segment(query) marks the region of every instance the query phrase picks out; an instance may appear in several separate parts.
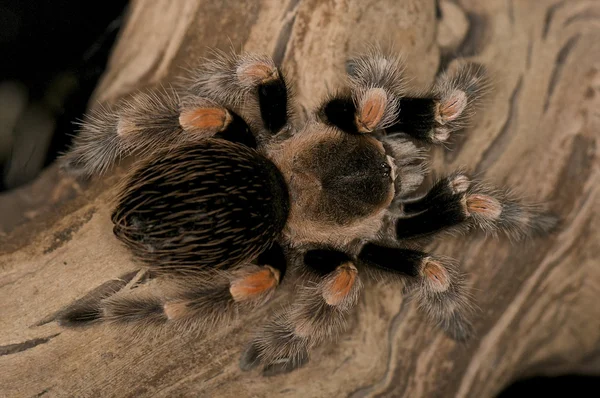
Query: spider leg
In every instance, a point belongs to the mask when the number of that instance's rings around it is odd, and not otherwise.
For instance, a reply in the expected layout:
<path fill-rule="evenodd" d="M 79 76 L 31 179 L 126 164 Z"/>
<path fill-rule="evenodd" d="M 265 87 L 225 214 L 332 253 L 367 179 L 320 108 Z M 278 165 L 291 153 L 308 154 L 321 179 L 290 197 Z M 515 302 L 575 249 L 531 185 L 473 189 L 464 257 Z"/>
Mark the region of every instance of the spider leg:
<path fill-rule="evenodd" d="M 400 132 L 427 143 L 442 143 L 447 141 L 452 133 L 465 127 L 474 110 L 487 90 L 489 85 L 484 68 L 480 65 L 467 62 L 459 62 L 457 67 L 442 74 L 427 93 L 409 94 L 404 82 L 404 63 L 398 58 L 373 51 L 363 56 L 352 59 L 348 62 L 349 89 L 327 99 L 319 110 L 320 117 L 326 123 L 335 126 L 348 133 L 368 133 L 384 129 L 389 133 Z"/>
<path fill-rule="evenodd" d="M 418 199 L 402 202 L 402 209 L 405 216 L 395 219 L 395 234 L 397 239 L 409 239 L 419 237 L 428 236 L 444 229 L 459 227 L 469 228 L 474 226 L 494 235 L 499 231 L 504 233 L 513 240 L 519 240 L 529 236 L 545 234 L 553 229 L 557 222 L 556 217 L 543 211 L 540 206 L 522 202 L 505 191 L 496 190 L 482 184 L 472 182 L 470 178 L 460 172 L 438 180 L 425 195 Z"/>
<path fill-rule="evenodd" d="M 420 251 L 401 248 L 387 247 L 372 243 L 367 243 L 361 250 L 358 256 L 359 263 L 365 266 L 365 272 L 379 279 L 387 280 L 400 277 L 406 282 L 409 290 L 416 301 L 419 310 L 431 321 L 439 326 L 452 338 L 459 341 L 465 341 L 471 336 L 472 332 L 470 317 L 473 311 L 473 306 L 465 284 L 465 278 L 455 261 L 448 258 L 433 256 Z"/>
<path fill-rule="evenodd" d="M 289 89 L 282 72 L 268 57 L 247 54 L 239 56 L 218 54 L 217 58 L 200 67 L 187 82 L 190 86 L 178 91 L 172 88 L 166 88 L 143 91 L 124 99 L 114 106 L 92 111 L 85 118 L 71 148 L 61 159 L 62 167 L 72 174 L 87 177 L 104 173 L 120 158 L 130 155 L 146 156 L 164 147 L 214 136 L 256 148 L 257 144 L 253 129 L 259 129 L 273 136 L 288 123 L 289 113 L 288 95 Z M 262 126 L 249 126 L 241 115 L 244 110 L 248 111 L 247 120 L 262 120 Z"/>
<path fill-rule="evenodd" d="M 131 155 L 146 156 L 166 147 L 188 142 L 195 142 L 203 138 L 216 137 L 240 143 L 255 148 L 257 143 L 247 123 L 236 113 L 207 98 L 186 96 L 182 101 L 178 93 L 170 88 L 139 92 L 122 101 L 112 108 L 101 108 L 88 114 L 83 122 L 70 150 L 61 157 L 62 167 L 72 174 L 90 177 L 97 174 L 103 174 L 120 158 Z"/>
<path fill-rule="evenodd" d="M 283 278 L 287 266 L 285 256 L 280 246 L 276 244 L 257 258 L 256 264 L 249 264 L 228 271 L 214 270 L 204 273 L 190 274 L 177 278 L 167 279 L 160 293 L 141 289 L 129 291 L 120 291 L 108 297 L 82 302 L 77 302 L 59 315 L 58 320 L 62 326 L 73 327 L 87 326 L 92 323 L 101 322 L 131 326 L 141 331 L 153 326 L 170 326 L 185 330 L 205 331 L 233 320 L 239 312 L 248 311 L 265 303 L 270 299 Z"/>
<path fill-rule="evenodd" d="M 288 122 L 289 113 L 288 98 L 289 88 L 282 71 L 277 67 L 272 59 L 266 56 L 251 54 L 236 55 L 217 52 L 212 60 L 207 62 L 195 71 L 192 76 L 188 78 L 189 91 L 192 95 L 210 98 L 232 109 L 248 108 L 251 115 L 250 119 L 260 118 L 262 122 L 262 129 L 273 135 L 279 132 Z"/>
<path fill-rule="evenodd" d="M 171 88 L 140 92 L 120 101 L 113 106 L 101 106 L 89 112 L 81 123 L 78 133 L 74 138 L 71 148 L 60 159 L 61 165 L 66 171 L 74 175 L 89 177 L 107 172 L 112 165 L 121 158 L 135 152 L 151 152 L 161 145 L 180 136 L 182 132 L 178 122 L 179 106 L 177 93 Z"/>
<path fill-rule="evenodd" d="M 277 313 L 251 342 L 242 356 L 240 365 L 243 370 L 249 370 L 263 363 L 263 374 L 267 376 L 288 372 L 302 366 L 308 361 L 310 350 L 320 344 L 333 339 L 346 328 L 346 316 L 357 303 L 362 284 L 358 276 L 358 271 L 347 254 L 335 250 L 324 249 L 307 251 L 303 260 L 308 268 L 304 283 L 297 289 L 294 302 L 288 307 Z"/>
<path fill-rule="evenodd" d="M 489 89 L 490 84 L 484 67 L 476 63 L 459 61 L 454 68 L 441 74 L 437 79 L 429 93 L 417 95 L 407 95 L 398 99 L 400 111 L 395 123 L 387 128 L 388 133 L 401 132 L 428 143 L 439 144 L 448 141 L 452 134 L 468 126 L 470 120 L 481 101 Z"/>
<path fill-rule="evenodd" d="M 211 137 L 224 139 L 228 141 L 239 143 L 252 148 L 256 148 L 257 144 L 255 136 L 244 119 L 232 110 L 221 106 L 212 101 L 202 97 L 195 97 L 187 96 L 180 106 L 179 122 L 183 130 L 183 135 L 190 139 L 195 140 L 204 137 Z"/>

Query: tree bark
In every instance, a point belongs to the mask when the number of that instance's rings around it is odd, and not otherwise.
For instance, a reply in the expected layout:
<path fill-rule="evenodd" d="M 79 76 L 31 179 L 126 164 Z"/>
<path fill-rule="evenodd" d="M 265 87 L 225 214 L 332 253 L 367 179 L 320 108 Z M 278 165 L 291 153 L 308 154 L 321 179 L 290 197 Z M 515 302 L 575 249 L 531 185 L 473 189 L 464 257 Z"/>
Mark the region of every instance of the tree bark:
<path fill-rule="evenodd" d="M 468 273 L 480 311 L 475 323 L 476 338 L 461 346 L 425 321 L 394 285 L 366 287 L 350 329 L 337 344 L 316 349 L 308 366 L 286 375 L 263 379 L 257 372 L 242 373 L 237 366 L 241 350 L 270 307 L 243 317 L 242 322 L 207 337 L 174 336 L 132 340 L 106 327 L 95 327 L 82 331 L 64 330 L 51 320 L 56 312 L 100 286 L 137 268 L 112 233 L 110 197 L 124 165 L 107 177 L 84 186 L 59 174 L 53 166 L 27 187 L 0 196 L 3 219 L 0 223 L 0 397 L 267 396 L 320 396 L 492 397 L 514 379 L 537 374 L 600 373 L 600 219 L 598 141 L 600 124 L 600 3 L 593 1 L 442 0 L 438 5 L 432 0 L 301 0 L 209 1 L 133 0 L 126 23 L 95 97 L 99 101 L 110 101 L 145 86 L 170 82 L 212 48 L 271 53 L 293 79 L 299 104 L 307 112 L 341 82 L 346 57 L 372 43 L 390 44 L 407 55 L 410 84 L 426 88 L 438 70 L 459 55 L 481 62 L 492 71 L 496 89 L 472 127 L 450 145 L 450 151 L 432 150 L 436 170 L 470 169 L 494 184 L 511 186 L 531 200 L 547 201 L 563 221 L 558 232 L 522 245 L 477 236 L 445 239 L 430 248 L 436 253 L 456 257 Z M 270 308 L 277 305 L 289 295 L 286 289 Z"/>

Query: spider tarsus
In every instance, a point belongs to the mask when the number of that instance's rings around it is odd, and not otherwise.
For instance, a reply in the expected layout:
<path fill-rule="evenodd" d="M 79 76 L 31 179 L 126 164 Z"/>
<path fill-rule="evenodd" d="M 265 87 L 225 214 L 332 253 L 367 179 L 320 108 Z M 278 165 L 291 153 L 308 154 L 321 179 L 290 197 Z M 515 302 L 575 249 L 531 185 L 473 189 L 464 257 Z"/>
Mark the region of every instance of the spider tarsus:
<path fill-rule="evenodd" d="M 103 301 L 118 292 L 134 280 L 141 270 L 139 270 L 125 274 L 118 278 L 107 281 L 70 305 L 58 313 L 55 318 L 61 326 L 68 327 L 79 327 L 102 321 L 103 315 Z"/>
<path fill-rule="evenodd" d="M 95 306 L 92 302 L 84 305 L 73 306 L 59 314 L 57 318 L 58 324 L 61 326 L 71 328 L 85 327 L 97 322 L 101 321 L 103 316 L 101 307 L 98 302 Z"/>
<path fill-rule="evenodd" d="M 433 136 L 434 142 L 441 143 L 445 142 L 451 137 L 452 133 L 468 126 L 476 110 L 480 105 L 482 100 L 490 90 L 490 81 L 485 68 L 479 64 L 462 60 L 457 60 L 453 67 L 441 74 L 438 78 L 433 88 L 433 96 L 436 100 L 434 111 L 434 132 Z"/>
<path fill-rule="evenodd" d="M 240 362 L 240 367 L 245 370 L 249 370 L 261 364 L 264 366 L 263 370 L 268 370 L 272 365 L 274 369 L 280 369 L 282 364 L 285 364 L 284 369 L 292 367 L 295 364 L 305 363 L 308 358 L 308 351 L 312 340 L 311 336 L 302 336 L 297 333 L 293 322 L 290 318 L 293 314 L 288 307 L 276 313 L 250 343 L 242 355 Z"/>
<path fill-rule="evenodd" d="M 451 314 L 450 317 L 439 324 L 439 325 L 449 337 L 458 342 L 463 343 L 467 342 L 473 337 L 474 333 L 474 329 L 472 323 L 463 313 L 456 311 Z"/>
<path fill-rule="evenodd" d="M 525 239 L 529 237 L 543 236 L 556 231 L 560 224 L 560 218 L 554 214 L 549 212 L 541 204 L 530 203 L 522 201 L 507 193 L 500 192 L 498 195 L 502 204 L 502 213 L 495 222 L 494 227 L 503 232 L 511 239 L 516 241 Z"/>
<path fill-rule="evenodd" d="M 250 342 L 247 346 L 240 357 L 239 366 L 242 371 L 249 371 L 255 368 L 260 365 L 261 361 L 260 360 L 260 351 L 254 342 Z"/>
<path fill-rule="evenodd" d="M 116 128 L 118 121 L 118 116 L 114 110 L 107 108 L 97 108 L 86 115 L 83 122 L 80 123 L 78 133 L 73 140 L 71 148 L 58 159 L 62 170 L 71 175 L 79 177 L 85 177 L 89 178 L 95 175 L 102 174 L 109 170 L 112 166 L 123 154 L 123 145 L 118 137 Z"/>

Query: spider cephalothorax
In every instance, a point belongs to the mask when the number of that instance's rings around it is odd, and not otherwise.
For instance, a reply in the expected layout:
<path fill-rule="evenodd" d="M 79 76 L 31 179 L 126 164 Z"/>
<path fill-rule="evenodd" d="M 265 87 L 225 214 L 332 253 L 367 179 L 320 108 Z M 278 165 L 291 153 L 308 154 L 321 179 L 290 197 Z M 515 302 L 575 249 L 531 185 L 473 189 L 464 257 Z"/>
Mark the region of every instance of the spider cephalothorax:
<path fill-rule="evenodd" d="M 402 63 L 396 58 L 375 51 L 348 61 L 348 86 L 324 101 L 311 117 L 301 123 L 293 122 L 288 87 L 281 70 L 266 56 L 220 56 L 206 64 L 180 89 L 140 93 L 110 109 L 95 113 L 87 119 L 64 163 L 67 170 L 88 176 L 105 172 L 116 159 L 132 153 L 141 157 L 119 193 L 113 215 L 114 232 L 153 277 L 163 281 L 155 291 L 125 290 L 101 299 L 82 301 L 63 312 L 60 322 L 71 327 L 97 321 L 142 325 L 143 329 L 165 324 L 203 331 L 230 319 L 237 313 L 266 303 L 290 267 L 298 279 L 291 304 L 276 313 L 248 345 L 240 366 L 246 370 L 262 363 L 267 374 L 289 371 L 305 363 L 312 347 L 344 331 L 346 314 L 357 304 L 364 278 L 399 280 L 414 296 L 420 310 L 455 339 L 466 340 L 472 333 L 470 319 L 472 307 L 463 274 L 453 260 L 428 254 L 415 248 L 441 231 L 478 227 L 490 233 L 501 231 L 516 239 L 551 230 L 556 220 L 533 205 L 525 205 L 505 192 L 473 181 L 460 171 L 439 179 L 423 196 L 413 196 L 425 178 L 424 152 L 417 144 L 444 144 L 455 131 L 464 127 L 488 85 L 483 67 L 462 61 L 440 76 L 430 90 L 413 94 L 404 87 Z"/>

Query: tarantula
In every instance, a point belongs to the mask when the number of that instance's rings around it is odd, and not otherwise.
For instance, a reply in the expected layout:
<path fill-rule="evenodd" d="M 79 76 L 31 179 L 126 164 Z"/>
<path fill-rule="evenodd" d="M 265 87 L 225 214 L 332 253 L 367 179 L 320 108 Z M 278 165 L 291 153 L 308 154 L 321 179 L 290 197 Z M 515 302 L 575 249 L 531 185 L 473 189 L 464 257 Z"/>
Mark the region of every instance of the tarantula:
<path fill-rule="evenodd" d="M 403 282 L 422 312 L 455 340 L 466 340 L 472 333 L 472 305 L 463 274 L 453 260 L 417 250 L 417 245 L 429 241 L 434 234 L 448 230 L 471 230 L 474 226 L 492 233 L 503 231 L 515 240 L 550 231 L 556 220 L 535 205 L 521 203 L 503 190 L 493 190 L 458 171 L 438 180 L 425 194 L 414 196 L 426 176 L 425 152 L 415 144 L 445 144 L 455 131 L 464 128 L 489 85 L 483 66 L 462 60 L 451 70 L 441 74 L 429 91 L 412 93 L 406 88 L 402 63 L 398 58 L 374 50 L 347 62 L 348 86 L 325 100 L 307 121 L 294 121 L 289 86 L 281 70 L 269 57 L 253 55 L 227 55 L 220 53 L 197 70 L 181 89 L 165 89 L 140 93 L 114 107 L 91 114 L 84 122 L 71 150 L 62 159 L 67 170 L 88 176 L 104 173 L 120 156 L 136 154 L 139 158 L 118 196 L 112 218 L 115 234 L 154 277 L 165 281 L 159 291 L 118 293 L 98 301 L 75 304 L 61 315 L 61 324 L 73 327 L 99 321 L 148 327 L 165 324 L 205 331 L 269 301 L 290 267 L 299 277 L 291 304 L 276 312 L 252 340 L 242 356 L 241 367 L 246 370 L 262 364 L 265 375 L 287 372 L 305 364 L 314 346 L 331 340 L 346 328 L 345 318 L 357 303 L 365 278 Z"/>

